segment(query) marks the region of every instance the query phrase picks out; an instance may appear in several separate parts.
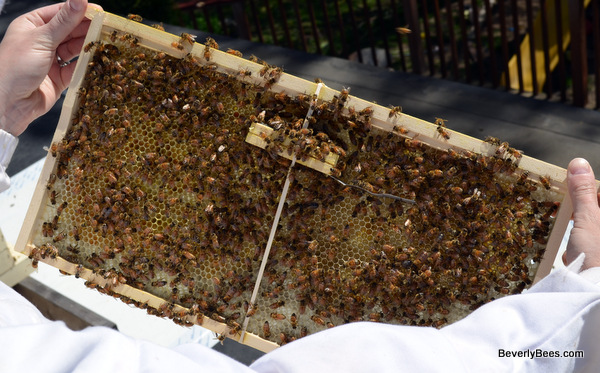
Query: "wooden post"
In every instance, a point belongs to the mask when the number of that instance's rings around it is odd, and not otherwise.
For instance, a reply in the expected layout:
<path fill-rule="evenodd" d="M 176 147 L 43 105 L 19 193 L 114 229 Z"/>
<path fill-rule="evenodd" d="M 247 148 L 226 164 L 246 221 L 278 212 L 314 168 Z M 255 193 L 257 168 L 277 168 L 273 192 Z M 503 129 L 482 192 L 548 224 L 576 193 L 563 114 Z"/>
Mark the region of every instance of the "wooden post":
<path fill-rule="evenodd" d="M 584 107 L 587 102 L 587 80 L 588 70 L 586 44 L 585 21 L 585 8 L 583 0 L 574 0 L 569 2 L 569 18 L 571 34 L 572 73 L 573 85 L 573 106 Z"/>
<path fill-rule="evenodd" d="M 244 1 L 238 1 L 231 4 L 232 9 L 237 28 L 239 34 L 238 37 L 248 40 L 252 39 L 251 38 L 251 34 L 249 25 L 248 20 L 245 14 L 244 7 Z"/>
<path fill-rule="evenodd" d="M 421 44 L 421 39 L 420 24 L 416 0 L 403 0 L 404 12 L 405 19 L 409 29 L 411 29 L 411 33 L 407 35 L 409 44 L 411 62 L 412 64 L 412 69 L 414 73 L 421 74 L 424 69 L 424 65 L 423 48 Z"/>

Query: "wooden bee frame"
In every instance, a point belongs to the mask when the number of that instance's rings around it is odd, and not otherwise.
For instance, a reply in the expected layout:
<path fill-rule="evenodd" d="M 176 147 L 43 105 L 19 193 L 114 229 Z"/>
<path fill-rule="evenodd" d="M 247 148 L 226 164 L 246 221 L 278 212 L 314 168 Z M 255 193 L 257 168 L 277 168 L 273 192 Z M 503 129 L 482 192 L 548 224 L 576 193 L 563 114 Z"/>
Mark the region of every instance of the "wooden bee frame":
<path fill-rule="evenodd" d="M 395 109 L 386 108 L 332 89 L 284 73 L 265 83 L 265 66 L 210 48 L 210 63 L 220 72 L 238 75 L 240 80 L 255 84 L 267 84 L 270 91 L 294 96 L 305 95 L 326 102 L 333 102 L 343 95 L 356 112 L 368 112 L 372 127 L 385 133 L 400 135 L 408 141 L 416 141 L 443 152 L 461 151 L 471 154 L 494 157 L 504 145 L 481 141 L 442 127 L 443 123 L 432 124 L 399 112 Z M 168 301 L 123 281 L 117 276 L 103 275 L 81 265 L 66 260 L 52 251 L 32 244 L 35 235 L 39 233 L 41 222 L 50 218 L 44 215 L 49 202 L 47 184 L 59 166 L 59 161 L 50 151 L 48 155 L 16 246 L 17 250 L 37 260 L 43 261 L 65 272 L 87 280 L 90 287 L 104 288 L 110 293 L 149 308 L 161 311 L 160 316 L 172 317 L 180 322 L 200 324 L 225 337 L 230 337 L 259 350 L 267 352 L 276 348 L 279 344 L 246 331 L 249 315 L 244 323 L 236 323 L 234 327 L 226 317 L 208 317 L 205 313 L 195 313 L 189 308 Z M 117 32 L 132 36 L 140 46 L 181 59 L 191 54 L 200 58 L 207 53 L 207 47 L 199 44 L 187 44 L 179 37 L 111 14 L 90 9 L 88 15 L 92 21 L 85 44 L 108 40 Z M 572 207 L 566 189 L 566 170 L 529 157 L 517 155 L 518 169 L 514 172 L 530 180 L 548 179 L 547 186 L 561 205 L 554 221 L 553 228 L 547 242 L 545 253 L 536 271 L 534 283 L 549 273 L 572 213 Z M 53 142 L 59 143 L 68 132 L 80 105 L 80 92 L 92 55 L 91 51 L 81 53 L 63 108 Z M 326 174 L 335 169 L 337 158 L 332 155 L 324 160 L 316 160 L 316 165 L 309 166 Z M 258 291 L 263 271 L 267 265 L 268 249 L 261 260 L 261 271 L 257 276 L 250 307 L 251 313 Z M 326 322 L 323 316 L 314 315 L 312 320 L 325 327 Z M 162 241 L 162 233 L 154 233 L 154 241 Z M 186 250 L 183 255 L 190 260 L 196 256 Z M 274 320 L 284 316 L 272 311 L 271 316 Z M 206 213 L 212 213 L 213 204 L 205 206 Z M 259 131 L 254 137 L 261 141 L 261 135 Z M 223 281 L 215 277 L 215 283 Z M 298 316 L 293 312 L 294 319 Z M 319 89 L 318 95 L 313 95 Z"/>
<path fill-rule="evenodd" d="M 297 160 L 298 163 L 316 170 L 327 175 L 331 175 L 331 169 L 335 168 L 339 156 L 337 154 L 329 153 L 322 161 L 313 157 L 309 158 L 305 161 L 301 160 Z M 272 135 L 273 131 L 271 128 L 260 123 L 255 123 L 250 127 L 246 142 L 264 149 L 267 147 L 267 142 L 262 137 L 266 136 L 268 137 Z M 288 153 L 287 146 L 285 150 L 277 154 L 288 159 L 293 159 L 293 156 Z M 289 140 L 283 144 L 287 143 L 289 146 Z"/>
<path fill-rule="evenodd" d="M 32 271 L 31 267 L 28 262 L 28 259 L 23 255 L 14 251 L 11 245 L 7 243 L 1 231 L 0 232 L 0 280 L 9 286 L 14 286 L 29 275 Z"/>

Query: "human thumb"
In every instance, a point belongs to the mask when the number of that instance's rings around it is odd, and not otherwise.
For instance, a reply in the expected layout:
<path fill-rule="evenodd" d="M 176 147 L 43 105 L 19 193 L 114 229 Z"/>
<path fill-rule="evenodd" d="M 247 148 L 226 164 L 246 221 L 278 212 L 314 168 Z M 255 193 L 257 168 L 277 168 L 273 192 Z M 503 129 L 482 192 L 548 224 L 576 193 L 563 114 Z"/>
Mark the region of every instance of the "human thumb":
<path fill-rule="evenodd" d="M 575 222 L 579 221 L 582 223 L 588 222 L 599 223 L 600 214 L 600 210 L 598 206 L 598 200 L 597 189 L 594 174 L 592 169 L 588 162 L 582 158 L 575 158 L 569 164 L 567 171 L 567 182 L 573 206 L 574 213 L 573 218 Z"/>
<path fill-rule="evenodd" d="M 573 207 L 573 225 L 566 251 L 563 256 L 563 263 L 569 264 L 582 253 L 586 253 L 583 269 L 587 268 L 600 266 L 600 250 L 597 249 L 600 241 L 600 209 L 598 203 L 598 197 L 595 177 L 590 165 L 585 159 L 577 158 L 571 161 L 567 170 L 567 181 L 569 192 Z"/>
<path fill-rule="evenodd" d="M 52 46 L 54 48 L 58 47 L 83 19 L 84 18 L 87 4 L 87 0 L 67 0 L 53 18 L 46 25 Z"/>

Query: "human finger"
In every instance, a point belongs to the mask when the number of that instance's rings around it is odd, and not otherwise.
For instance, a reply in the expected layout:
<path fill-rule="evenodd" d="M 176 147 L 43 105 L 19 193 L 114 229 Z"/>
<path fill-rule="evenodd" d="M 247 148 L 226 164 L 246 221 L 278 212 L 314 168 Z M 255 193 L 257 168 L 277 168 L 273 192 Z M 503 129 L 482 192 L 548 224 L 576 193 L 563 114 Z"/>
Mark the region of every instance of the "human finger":
<path fill-rule="evenodd" d="M 56 52 L 60 59 L 66 62 L 71 60 L 75 57 L 78 56 L 85 40 L 85 37 L 78 37 L 80 38 L 71 39 L 61 44 L 57 48 L 57 52 Z"/>
<path fill-rule="evenodd" d="M 84 18 L 72 31 L 65 39 L 66 41 L 70 38 L 77 38 L 86 35 L 90 25 L 91 21 L 87 19 Z"/>
<path fill-rule="evenodd" d="M 598 203 L 598 193 L 594 173 L 589 164 L 584 158 L 575 158 L 569 164 L 568 168 L 567 181 L 571 198 L 573 205 L 573 221 L 582 223 L 589 222 L 596 224 L 600 224 L 600 209 Z"/>
<path fill-rule="evenodd" d="M 60 80 L 55 83 L 55 91 L 56 97 L 59 97 L 62 92 L 66 89 L 71 81 L 76 65 L 75 63 L 72 63 L 66 66 L 65 66 L 60 69 Z"/>
<path fill-rule="evenodd" d="M 573 225 L 567 246 L 566 254 L 562 261 L 567 264 L 572 263 L 581 253 L 585 254 L 583 269 L 600 266 L 600 252 L 597 248 L 600 241 L 600 208 L 598 202 L 598 193 L 593 170 L 587 161 L 581 158 L 576 158 L 569 163 L 567 174 L 567 181 L 570 198 L 573 208 Z"/>
<path fill-rule="evenodd" d="M 48 23 L 59 11 L 64 4 L 62 3 L 54 4 L 38 8 L 31 12 L 24 15 L 33 25 L 38 26 L 42 26 Z"/>
<path fill-rule="evenodd" d="M 90 25 L 91 24 L 91 20 L 87 18 L 84 18 L 79 25 L 78 24 L 72 32 L 71 31 L 70 37 L 75 38 L 77 38 L 82 36 L 86 36 Z M 93 7 L 91 8 L 96 8 L 97 10 L 102 11 L 103 10 L 101 6 L 93 3 L 88 3 L 88 8 Z"/>
<path fill-rule="evenodd" d="M 65 66 L 61 67 L 57 64 L 52 65 L 47 76 L 42 83 L 38 91 L 41 93 L 45 102 L 44 104 L 47 109 L 51 108 L 62 93 L 68 86 L 72 78 L 76 65 L 74 62 Z"/>
<path fill-rule="evenodd" d="M 39 8 L 27 15 L 30 17 L 28 18 L 31 23 L 39 27 L 50 23 L 53 18 L 57 15 L 60 10 L 67 3 L 59 3 Z M 70 34 L 73 37 L 78 37 L 86 34 L 90 24 L 92 21 L 84 17 L 81 22 L 74 28 Z M 101 7 L 95 4 L 89 4 L 89 5 L 97 8 L 102 9 Z"/>
<path fill-rule="evenodd" d="M 59 46 L 77 27 L 82 21 L 85 15 L 85 11 L 87 4 L 87 0 L 67 0 L 56 14 L 45 26 L 49 36 L 49 41 L 53 49 Z"/>

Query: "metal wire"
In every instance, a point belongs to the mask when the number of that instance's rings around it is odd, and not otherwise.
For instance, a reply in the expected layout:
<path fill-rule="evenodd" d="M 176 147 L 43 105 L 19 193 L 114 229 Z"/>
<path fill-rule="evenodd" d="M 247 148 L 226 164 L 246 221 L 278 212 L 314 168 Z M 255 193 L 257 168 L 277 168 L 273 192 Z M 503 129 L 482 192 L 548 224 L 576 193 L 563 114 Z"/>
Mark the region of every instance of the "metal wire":
<path fill-rule="evenodd" d="M 337 178 L 333 176 L 329 175 L 332 179 L 336 180 L 339 183 L 344 186 L 355 188 L 374 196 L 378 197 L 395 199 L 406 203 L 410 203 L 414 204 L 417 203 L 413 200 L 408 199 L 385 193 L 374 193 L 366 189 L 356 185 L 346 183 Z"/>

